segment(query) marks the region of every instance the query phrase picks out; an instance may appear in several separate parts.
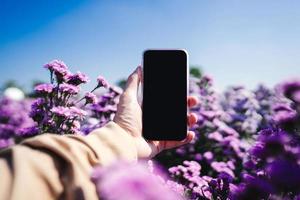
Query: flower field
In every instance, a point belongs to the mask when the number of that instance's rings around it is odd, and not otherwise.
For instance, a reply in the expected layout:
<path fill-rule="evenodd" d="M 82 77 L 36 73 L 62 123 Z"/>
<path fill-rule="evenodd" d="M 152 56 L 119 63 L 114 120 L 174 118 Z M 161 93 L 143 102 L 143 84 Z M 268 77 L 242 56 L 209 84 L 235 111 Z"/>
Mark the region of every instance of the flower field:
<path fill-rule="evenodd" d="M 107 168 L 96 168 L 91 178 L 97 186 L 97 191 L 109 199 L 168 199 L 212 199 L 216 200 L 237 199 L 270 199 L 275 200 L 284 199 L 289 200 L 300 199 L 300 80 L 290 80 L 280 83 L 273 88 L 268 88 L 260 84 L 253 92 L 242 86 L 231 87 L 220 93 L 215 91 L 212 78 L 205 75 L 201 77 L 190 77 L 190 94 L 198 97 L 199 103 L 190 110 L 198 115 L 198 122 L 192 129 L 196 134 L 196 139 L 189 144 L 173 150 L 168 150 L 161 153 L 151 161 L 145 164 L 119 163 Z M 93 90 L 82 95 L 79 87 L 89 82 L 89 78 L 81 72 L 71 73 L 65 63 L 55 60 L 43 66 L 49 73 L 49 83 L 38 84 L 35 88 L 32 97 L 17 101 L 4 96 L 0 100 L 0 148 L 5 148 L 18 143 L 27 138 L 44 133 L 63 134 L 77 134 L 86 135 L 91 131 L 104 125 L 113 118 L 122 88 L 110 85 L 101 75 L 97 79 L 97 84 Z"/>

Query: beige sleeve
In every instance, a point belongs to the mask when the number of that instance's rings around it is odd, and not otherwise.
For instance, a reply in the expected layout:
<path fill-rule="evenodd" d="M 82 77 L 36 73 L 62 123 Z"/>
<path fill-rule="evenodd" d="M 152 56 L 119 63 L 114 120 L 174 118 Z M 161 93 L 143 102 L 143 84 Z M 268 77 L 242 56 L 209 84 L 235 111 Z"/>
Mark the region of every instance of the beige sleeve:
<path fill-rule="evenodd" d="M 46 134 L 29 139 L 18 145 L 0 152 L 0 200 L 24 200 L 69 199 L 87 199 L 92 200 L 97 199 L 96 190 L 94 185 L 90 180 L 90 175 L 94 166 L 99 164 L 103 166 L 108 165 L 114 161 L 120 159 L 135 161 L 137 160 L 137 152 L 131 136 L 115 123 L 111 121 L 103 127 L 95 130 L 87 136 L 63 136 L 50 134 Z"/>

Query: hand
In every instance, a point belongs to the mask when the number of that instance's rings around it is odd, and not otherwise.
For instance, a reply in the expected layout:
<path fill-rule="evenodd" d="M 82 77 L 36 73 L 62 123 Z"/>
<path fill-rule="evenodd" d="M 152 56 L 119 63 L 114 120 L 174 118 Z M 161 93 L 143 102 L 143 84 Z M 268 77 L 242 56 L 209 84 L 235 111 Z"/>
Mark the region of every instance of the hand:
<path fill-rule="evenodd" d="M 127 82 L 126 87 L 123 93 L 120 97 L 119 103 L 117 107 L 117 112 L 113 120 L 116 123 L 126 131 L 133 137 L 136 147 L 138 154 L 138 158 L 151 158 L 163 150 L 181 146 L 188 143 L 192 141 L 195 136 L 194 132 L 188 130 L 187 136 L 184 140 L 180 141 L 146 141 L 142 136 L 142 111 L 137 99 L 138 87 L 142 77 L 142 70 L 139 66 L 128 78 Z M 192 114 L 188 114 L 188 125 L 191 126 L 197 122 L 197 118 L 195 114 L 191 113 Z M 197 99 L 194 97 L 188 97 L 187 99 L 189 108 L 197 104 Z"/>

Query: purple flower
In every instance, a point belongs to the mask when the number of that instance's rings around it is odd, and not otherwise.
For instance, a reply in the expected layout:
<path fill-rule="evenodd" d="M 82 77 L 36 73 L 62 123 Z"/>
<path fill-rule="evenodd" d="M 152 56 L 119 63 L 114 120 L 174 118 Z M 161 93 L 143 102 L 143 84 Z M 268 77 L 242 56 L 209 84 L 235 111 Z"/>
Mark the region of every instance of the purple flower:
<path fill-rule="evenodd" d="M 298 90 L 294 92 L 291 98 L 292 99 L 294 99 L 292 100 L 298 103 L 300 103 L 300 89 L 298 89 Z"/>
<path fill-rule="evenodd" d="M 97 192 L 102 197 L 109 200 L 145 200 L 149 199 L 162 200 L 170 200 L 183 199 L 181 197 L 171 190 L 164 185 L 162 183 L 155 175 L 150 173 L 146 166 L 139 164 L 132 164 L 124 162 L 119 162 L 105 168 L 101 167 L 95 169 L 92 175 L 92 179 L 96 185 Z"/>
<path fill-rule="evenodd" d="M 186 188 L 185 189 L 187 193 L 191 193 L 190 198 L 195 199 L 197 198 L 202 199 L 210 199 L 211 195 L 211 193 L 209 189 L 209 184 L 208 184 L 211 180 L 213 178 L 206 176 L 200 176 L 201 166 L 195 161 L 185 161 L 184 160 L 183 165 L 180 165 L 169 168 L 169 171 L 171 175 L 171 177 L 175 178 L 176 180 L 180 180 L 179 184 L 180 183 L 184 184 Z"/>
<path fill-rule="evenodd" d="M 281 87 L 281 88 L 283 95 L 295 102 L 300 103 L 300 80 L 294 80 L 292 81 L 288 81 L 282 84 Z"/>
<path fill-rule="evenodd" d="M 29 127 L 21 129 L 18 133 L 18 136 L 24 137 L 28 137 L 36 135 L 40 134 L 39 133 L 39 128 L 35 126 L 31 127 Z"/>
<path fill-rule="evenodd" d="M 69 84 L 65 83 L 61 84 L 59 86 L 59 91 L 65 94 L 70 95 L 74 95 L 78 94 L 79 90 L 79 87 Z"/>
<path fill-rule="evenodd" d="M 59 69 L 63 69 L 67 70 L 67 66 L 66 65 L 63 61 L 58 60 L 54 60 L 44 65 L 44 67 L 50 70 L 51 71 L 57 71 Z"/>
<path fill-rule="evenodd" d="M 14 138 L 19 135 L 18 134 L 19 130 L 23 128 L 33 126 L 34 124 L 33 120 L 29 118 L 30 106 L 31 101 L 27 100 L 17 101 L 5 98 L 1 98 L 0 101 L 0 139 L 4 139 L 2 141 L 2 145 L 0 146 L 7 146 L 3 144 L 12 144 L 13 141 L 14 143 Z"/>
<path fill-rule="evenodd" d="M 31 108 L 34 109 L 40 109 L 44 107 L 46 103 L 45 99 L 43 98 L 38 98 L 32 103 Z"/>
<path fill-rule="evenodd" d="M 169 180 L 168 179 L 166 183 L 167 187 L 168 187 L 175 192 L 183 196 L 184 196 L 185 189 L 184 185 L 178 183 L 174 181 Z"/>
<path fill-rule="evenodd" d="M 95 104 L 99 101 L 98 100 L 95 94 L 91 93 L 92 92 L 87 92 L 84 97 L 86 101 L 86 104 Z"/>
<path fill-rule="evenodd" d="M 218 131 L 214 131 L 216 132 L 213 132 L 209 134 L 208 133 L 208 138 L 219 142 L 223 141 L 223 137 Z"/>
<path fill-rule="evenodd" d="M 229 183 L 233 182 L 233 176 L 232 176 L 227 173 L 223 172 L 219 174 L 218 177 L 220 179 L 221 179 L 226 182 Z"/>
<path fill-rule="evenodd" d="M 217 113 L 214 111 L 201 111 L 200 114 L 205 118 L 209 120 L 211 120 L 215 118 Z"/>
<path fill-rule="evenodd" d="M 79 85 L 83 83 L 87 83 L 89 81 L 88 77 L 84 74 L 78 71 L 76 74 L 72 74 L 68 75 L 67 80 L 68 80 L 67 83 L 70 84 L 75 85 L 75 86 Z"/>
<path fill-rule="evenodd" d="M 79 117 L 79 119 L 83 119 L 83 117 L 87 115 L 87 112 L 81 109 L 74 106 L 73 106 L 69 108 L 70 113 L 72 117 Z"/>
<path fill-rule="evenodd" d="M 254 147 L 252 147 L 249 151 L 251 155 L 257 158 L 261 158 L 265 157 L 264 146 L 265 145 L 259 142 L 257 142 Z"/>
<path fill-rule="evenodd" d="M 105 77 L 99 76 L 97 78 L 97 83 L 98 81 L 97 89 L 99 87 L 103 87 L 108 88 L 109 86 L 108 82 L 103 78 Z"/>
<path fill-rule="evenodd" d="M 270 194 L 274 193 L 274 189 L 271 184 L 264 180 L 259 178 L 251 178 L 253 179 L 248 179 L 247 183 L 243 183 L 238 186 L 235 190 L 236 191 L 232 191 L 230 199 L 235 200 L 254 200 L 269 199 L 267 198 L 271 195 Z"/>
<path fill-rule="evenodd" d="M 14 136 L 16 131 L 16 128 L 11 124 L 0 124 L 0 138 L 8 139 L 9 138 Z"/>
<path fill-rule="evenodd" d="M 54 88 L 53 84 L 43 83 L 45 84 L 40 84 L 36 86 L 34 87 L 36 88 L 34 88 L 36 92 L 43 94 L 48 94 L 52 93 L 52 92 Z"/>
<path fill-rule="evenodd" d="M 289 123 L 293 123 L 297 118 L 297 112 L 288 106 L 289 105 L 283 104 L 278 104 L 273 107 L 274 113 L 272 118 L 274 122 L 278 125 L 282 126 L 289 125 Z"/>
<path fill-rule="evenodd" d="M 244 162 L 244 165 L 245 169 L 251 170 L 256 168 L 256 163 L 252 160 L 248 160 Z"/>
<path fill-rule="evenodd" d="M 0 149 L 2 149 L 10 146 L 14 144 L 14 140 L 12 138 L 6 139 L 1 139 L 0 137 Z"/>
<path fill-rule="evenodd" d="M 235 177 L 234 174 L 234 173 L 230 167 L 229 167 L 227 163 L 223 162 L 218 162 L 214 161 L 211 163 L 211 167 L 215 170 L 220 173 L 226 173 L 233 177 Z"/>
<path fill-rule="evenodd" d="M 45 106 L 47 106 L 46 103 L 45 99 L 41 98 L 36 99 L 34 102 L 33 102 L 31 106 L 31 110 L 29 114 L 30 117 L 35 121 L 39 123 L 44 117 L 45 113 Z"/>
<path fill-rule="evenodd" d="M 233 178 L 229 175 L 226 173 L 220 173 L 217 179 L 212 179 L 209 183 L 209 188 L 211 192 L 212 199 L 217 199 L 221 198 L 224 199 L 228 199 L 229 194 L 230 190 L 230 184 L 233 180 Z"/>
<path fill-rule="evenodd" d="M 54 115 L 49 111 L 51 113 L 46 113 L 44 117 L 40 123 L 39 121 L 39 126 L 41 126 L 41 130 L 42 134 L 44 132 L 49 132 L 54 133 L 61 134 L 60 130 L 57 129 L 57 125 L 58 121 L 57 119 L 54 119 L 48 115 L 52 115 L 50 116 Z M 58 119 L 61 120 L 61 118 Z"/>
<path fill-rule="evenodd" d="M 210 162 L 213 158 L 213 153 L 209 151 L 208 151 L 204 153 L 203 156 L 206 160 Z"/>
<path fill-rule="evenodd" d="M 224 94 L 221 104 L 225 112 L 223 114 L 222 119 L 232 128 L 233 128 L 240 133 L 238 134 L 244 137 L 256 133 L 260 126 L 263 118 L 260 113 L 260 106 L 259 102 L 255 97 L 255 93 L 242 87 L 232 87 L 227 90 Z"/>
<path fill-rule="evenodd" d="M 286 160 L 275 160 L 275 161 L 269 164 L 266 168 L 267 174 L 270 178 L 271 183 L 277 187 L 280 191 L 291 192 L 295 192 L 299 193 L 300 191 L 300 186 L 299 182 L 300 178 L 300 167 L 298 163 L 291 162 Z"/>
<path fill-rule="evenodd" d="M 285 103 L 279 103 L 274 105 L 273 106 L 272 108 L 274 112 L 283 111 L 295 111 L 290 107 L 291 106 Z"/>
<path fill-rule="evenodd" d="M 116 112 L 117 109 L 116 106 L 111 105 L 107 105 L 103 107 L 99 105 L 94 105 L 96 104 L 92 105 L 93 112 L 94 111 L 101 113 L 109 113 Z"/>
<path fill-rule="evenodd" d="M 70 109 L 68 107 L 58 106 L 57 107 L 53 107 L 50 111 L 58 116 L 66 118 L 70 117 L 71 115 Z"/>
<path fill-rule="evenodd" d="M 52 76 L 53 72 L 56 76 L 56 78 L 58 83 L 62 83 L 65 79 L 66 81 L 67 76 L 69 76 L 70 72 L 69 73 L 68 68 L 64 62 L 58 60 L 54 60 L 49 63 L 45 64 L 44 67 L 50 70 Z"/>
<path fill-rule="evenodd" d="M 291 139 L 286 132 L 280 131 L 276 131 L 271 129 L 267 129 L 261 131 L 258 138 L 258 142 L 256 144 L 250 151 L 251 154 L 255 157 L 261 159 L 269 159 L 282 155 L 285 151 L 286 146 L 291 140 Z"/>
<path fill-rule="evenodd" d="M 207 86 L 208 85 L 212 85 L 213 83 L 213 78 L 212 77 L 208 75 L 204 75 L 201 79 L 200 85 L 201 84 Z"/>
<path fill-rule="evenodd" d="M 77 129 L 75 130 L 79 130 L 81 127 L 81 125 L 79 121 L 78 120 L 74 120 L 72 124 L 72 128 Z"/>

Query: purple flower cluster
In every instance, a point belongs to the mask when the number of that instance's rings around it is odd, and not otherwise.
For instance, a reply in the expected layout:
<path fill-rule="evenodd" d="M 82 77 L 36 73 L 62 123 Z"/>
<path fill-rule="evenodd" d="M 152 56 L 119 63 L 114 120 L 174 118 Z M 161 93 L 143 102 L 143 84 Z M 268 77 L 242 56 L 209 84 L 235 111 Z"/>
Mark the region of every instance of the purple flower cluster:
<path fill-rule="evenodd" d="M 109 84 L 108 83 L 105 79 L 104 77 L 100 76 L 98 76 L 97 79 L 98 84 L 97 87 L 102 87 L 109 88 Z"/>
<path fill-rule="evenodd" d="M 102 198 L 109 200 L 153 200 L 151 199 L 160 200 L 176 200 L 183 199 L 183 197 L 177 193 L 171 190 L 166 183 L 165 183 L 154 174 L 150 172 L 146 164 L 144 163 L 136 163 L 138 164 L 123 162 L 118 162 L 106 168 L 100 167 L 95 169 L 92 175 L 92 180 L 95 182 L 97 191 L 99 195 Z"/>
<path fill-rule="evenodd" d="M 31 134 L 23 131 L 28 127 L 34 126 L 34 122 L 33 121 L 28 115 L 30 108 L 31 100 L 27 100 L 17 101 L 7 98 L 4 97 L 0 99 L 0 149 L 11 145 L 19 141 L 20 137 L 26 137 L 30 135 Z"/>
<path fill-rule="evenodd" d="M 225 112 L 223 118 L 224 122 L 237 131 L 242 136 L 246 136 L 251 135 L 256 133 L 260 126 L 263 117 L 259 114 L 260 106 L 258 101 L 255 97 L 255 93 L 246 89 L 243 87 L 233 87 L 224 92 L 224 96 L 221 103 Z"/>
<path fill-rule="evenodd" d="M 255 144 L 249 151 L 249 157 L 246 163 L 246 169 L 243 175 L 243 180 L 236 189 L 232 191 L 232 199 L 300 199 L 300 187 L 299 183 L 300 177 L 300 136 L 299 138 L 300 111 L 299 107 L 300 103 L 297 96 L 300 90 L 300 81 L 290 81 L 284 83 L 279 86 L 279 91 L 281 95 L 286 97 L 289 101 L 282 101 L 273 107 L 273 118 L 276 128 L 265 129 L 259 132 L 259 135 Z"/>
<path fill-rule="evenodd" d="M 185 185 L 184 190 L 189 199 L 207 199 L 205 200 L 214 199 L 222 199 L 226 200 L 229 195 L 231 190 L 236 187 L 232 184 L 233 178 L 232 176 L 224 172 L 220 173 L 217 178 L 212 178 L 211 176 L 201 175 L 201 167 L 199 163 L 195 161 L 183 161 L 183 165 L 179 165 L 174 167 L 168 168 L 172 178 L 178 182 L 180 182 Z"/>
<path fill-rule="evenodd" d="M 150 170 L 146 169 L 144 165 L 120 162 L 106 168 L 96 168 L 91 179 L 96 183 L 97 192 L 106 199 L 186 199 L 241 200 L 270 199 L 275 200 L 280 199 L 291 200 L 300 199 L 300 80 L 293 80 L 285 82 L 272 89 L 261 85 L 252 92 L 243 87 L 230 87 L 222 93 L 217 93 L 213 86 L 213 79 L 207 75 L 200 78 L 190 77 L 190 94 L 199 98 L 199 103 L 190 110 L 198 116 L 198 122 L 192 129 L 196 134 L 196 139 L 189 144 L 173 150 L 167 150 L 158 155 L 155 159 L 166 168 L 167 175 L 157 174 L 154 164 L 149 165 Z M 36 86 L 35 91 L 37 98 L 33 103 L 29 100 L 15 101 L 5 98 L 0 98 L 0 148 L 17 143 L 24 138 L 47 132 L 57 134 L 87 134 L 112 120 L 116 112 L 119 99 L 122 89 L 112 86 L 100 75 L 97 79 L 97 85 L 91 92 L 87 92 L 82 98 L 78 98 L 80 91 L 80 85 L 89 82 L 88 77 L 79 71 L 73 75 L 62 61 L 55 60 L 45 65 L 50 72 L 50 83 L 44 83 Z M 101 87 L 106 89 L 96 94 L 92 92 Z M 31 103 L 31 111 L 27 106 Z"/>
<path fill-rule="evenodd" d="M 87 134 L 92 130 L 105 124 L 108 120 L 112 119 L 113 115 L 116 111 L 116 104 L 121 91 L 114 87 L 109 86 L 108 82 L 100 75 L 97 79 L 97 85 L 91 92 L 87 92 L 84 97 L 78 100 L 78 95 L 80 91 L 80 85 L 89 82 L 89 78 L 84 74 L 80 72 L 73 74 L 69 71 L 67 65 L 63 61 L 55 60 L 48 63 L 43 66 L 50 71 L 50 83 L 44 83 L 36 85 L 34 89 L 35 93 L 30 96 L 39 97 L 34 100 L 26 100 L 19 102 L 4 98 L 0 99 L 0 149 L 20 141 L 24 138 L 44 133 L 63 134 Z M 109 91 L 98 97 L 92 92 L 101 87 L 106 88 Z M 79 102 L 85 100 L 84 105 Z"/>
<path fill-rule="evenodd" d="M 50 77 L 51 83 L 46 83 L 35 86 L 35 90 L 39 96 L 32 105 L 32 109 L 29 116 L 38 124 L 36 132 L 41 133 L 47 132 L 57 134 L 81 134 L 81 123 L 88 113 L 80 107 L 78 103 L 82 100 L 86 100 L 85 104 L 95 104 L 97 101 L 97 97 L 93 93 L 89 92 L 81 100 L 76 100 L 80 90 L 80 85 L 88 82 L 89 80 L 87 76 L 80 72 L 73 74 L 69 71 L 65 63 L 61 61 L 55 60 L 45 65 L 45 67 L 50 71 L 51 79 Z M 92 91 L 105 85 L 99 85 Z"/>
<path fill-rule="evenodd" d="M 281 84 L 277 87 L 277 89 L 278 93 L 287 98 L 290 101 L 282 101 L 279 103 L 275 104 L 273 108 L 274 114 L 273 119 L 278 126 L 284 129 L 289 132 L 293 133 L 294 132 L 299 133 L 300 131 L 300 104 L 299 100 L 300 86 L 300 80 L 294 80 L 292 81 L 288 81 Z"/>
<path fill-rule="evenodd" d="M 300 177 L 300 149 L 299 140 L 283 130 L 265 129 L 260 132 L 257 142 L 249 151 L 249 158 L 246 169 L 243 175 L 243 180 L 236 189 L 232 193 L 233 199 L 243 199 L 251 197 L 254 199 L 271 198 L 288 199 L 292 199 L 299 195 L 300 195 L 300 187 L 299 183 Z"/>
<path fill-rule="evenodd" d="M 54 88 L 53 84 L 52 84 L 44 83 L 46 84 L 41 84 L 37 85 L 34 89 L 37 93 L 44 94 L 51 94 Z"/>
<path fill-rule="evenodd" d="M 59 84 L 66 80 L 66 78 L 68 78 L 70 74 L 70 71 L 69 73 L 68 68 L 64 62 L 59 60 L 54 60 L 49 63 L 45 64 L 44 67 L 50 71 L 50 82 L 52 83 L 54 82 L 53 75 L 55 75 L 57 83 Z"/>
<path fill-rule="evenodd" d="M 211 78 L 205 76 L 198 80 L 192 77 L 190 84 L 190 93 L 200 99 L 199 104 L 191 110 L 198 115 L 199 121 L 193 129 L 196 134 L 196 140 L 189 144 L 174 150 L 165 151 L 155 158 L 168 168 L 171 176 L 177 183 L 184 186 L 184 192 L 189 199 L 293 199 L 299 196 L 298 183 L 300 179 L 299 161 L 300 129 L 300 112 L 298 100 L 299 85 L 297 81 L 284 83 L 272 90 L 262 86 L 253 91 L 247 90 L 243 87 L 232 87 L 219 95 L 214 91 Z"/>
<path fill-rule="evenodd" d="M 98 101 L 97 96 L 94 94 L 90 92 L 87 92 L 84 97 L 86 101 L 86 104 L 96 104 Z"/>
<path fill-rule="evenodd" d="M 77 73 L 73 74 L 68 74 L 67 81 L 68 84 L 75 85 L 75 86 L 80 85 L 80 84 L 89 82 L 89 78 L 84 74 L 78 71 Z"/>
<path fill-rule="evenodd" d="M 211 193 L 209 187 L 209 183 L 212 179 L 211 177 L 207 176 L 200 176 L 201 167 L 199 163 L 195 161 L 185 161 L 184 160 L 183 165 L 180 165 L 169 168 L 169 173 L 170 171 L 171 176 L 175 181 L 179 182 L 184 185 L 186 185 L 185 192 L 191 197 L 189 198 L 194 198 L 201 197 L 205 199 L 210 199 L 212 194 Z"/>
<path fill-rule="evenodd" d="M 259 105 L 259 110 L 258 108 L 257 113 L 261 115 L 262 117 L 260 125 L 258 129 L 270 128 L 274 126 L 272 119 L 273 111 L 273 104 L 277 103 L 284 98 L 280 98 L 275 94 L 274 90 L 271 89 L 263 85 L 259 85 L 255 90 L 254 92 L 256 100 L 257 100 Z"/>
<path fill-rule="evenodd" d="M 294 80 L 285 82 L 281 85 L 281 89 L 284 96 L 296 103 L 298 106 L 300 103 L 300 80 Z"/>
<path fill-rule="evenodd" d="M 194 78 L 190 80 L 190 93 L 200 99 L 199 104 L 193 108 L 191 110 L 198 115 L 199 121 L 193 129 L 196 134 L 196 140 L 189 144 L 181 147 L 175 150 L 169 150 L 160 154 L 156 159 L 165 166 L 171 169 L 178 167 L 183 171 L 187 171 L 191 175 L 188 164 L 186 163 L 191 162 L 194 166 L 198 165 L 201 170 L 201 174 L 197 175 L 191 179 L 187 178 L 185 174 L 176 174 L 176 180 L 185 187 L 188 198 L 193 199 L 209 199 L 215 197 L 216 195 L 227 194 L 221 198 L 226 199 L 229 193 L 228 185 L 233 185 L 226 180 L 221 179 L 221 177 L 231 177 L 230 181 L 238 179 L 243 164 L 243 160 L 246 155 L 246 151 L 249 147 L 249 142 L 243 139 L 237 130 L 230 126 L 231 124 L 226 122 L 224 119 L 226 112 L 223 108 L 222 103 L 222 95 L 220 95 L 213 89 L 213 82 L 211 78 L 207 76 L 205 76 L 200 79 Z M 208 184 L 213 180 L 217 181 L 217 186 Z M 195 185 L 194 180 L 200 185 Z M 229 106 L 235 106 L 232 102 Z"/>
<path fill-rule="evenodd" d="M 91 132 L 93 130 L 97 128 L 101 127 L 109 121 L 112 120 L 117 110 L 117 105 L 119 101 L 119 98 L 122 92 L 122 89 L 118 87 L 114 86 L 109 86 L 108 90 L 97 98 L 92 94 L 88 92 L 85 96 L 86 102 L 94 102 L 87 106 L 86 108 L 88 112 L 88 116 L 84 123 L 83 127 L 81 129 L 83 133 L 87 134 Z"/>
<path fill-rule="evenodd" d="M 80 88 L 77 86 L 70 84 L 66 83 L 62 83 L 62 85 L 61 83 L 57 89 L 58 89 L 58 90 L 61 94 L 63 96 L 75 95 L 79 93 Z"/>

